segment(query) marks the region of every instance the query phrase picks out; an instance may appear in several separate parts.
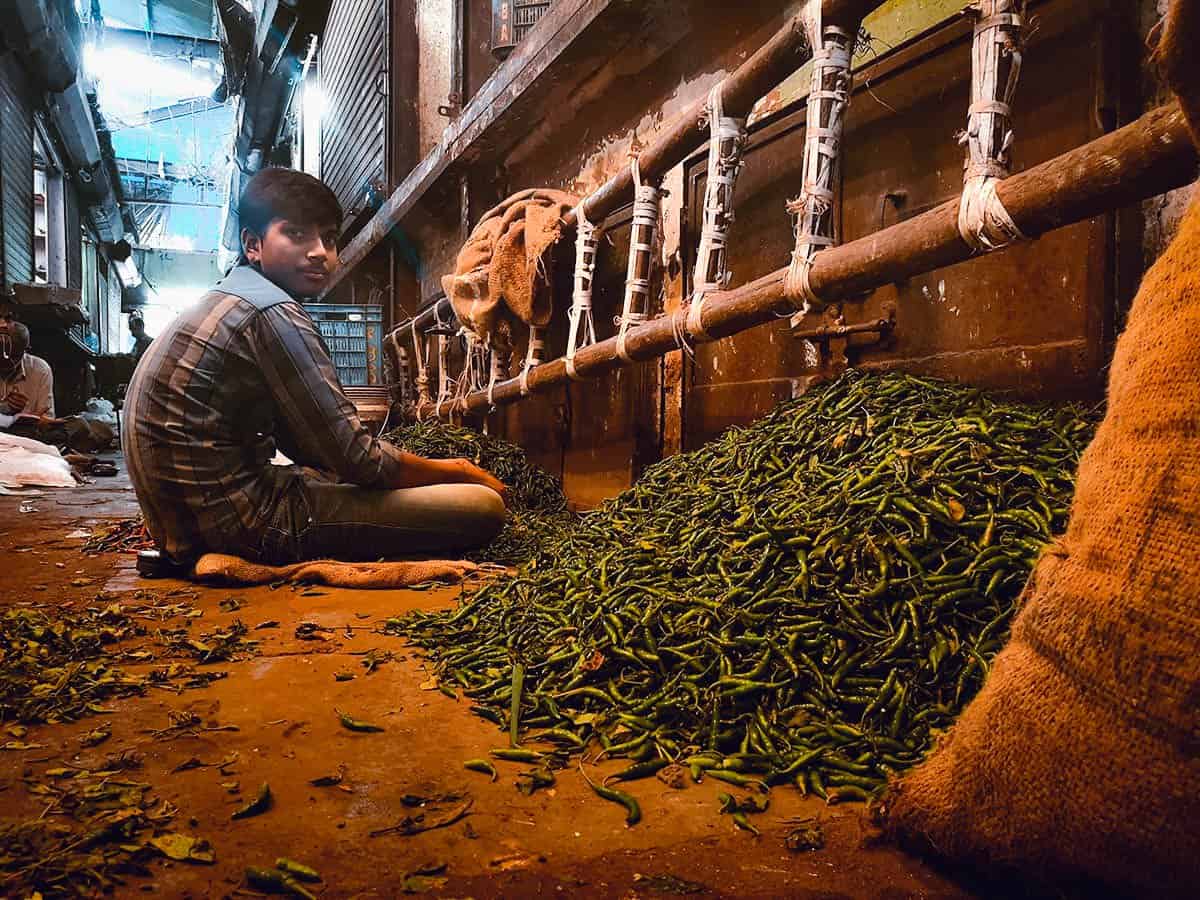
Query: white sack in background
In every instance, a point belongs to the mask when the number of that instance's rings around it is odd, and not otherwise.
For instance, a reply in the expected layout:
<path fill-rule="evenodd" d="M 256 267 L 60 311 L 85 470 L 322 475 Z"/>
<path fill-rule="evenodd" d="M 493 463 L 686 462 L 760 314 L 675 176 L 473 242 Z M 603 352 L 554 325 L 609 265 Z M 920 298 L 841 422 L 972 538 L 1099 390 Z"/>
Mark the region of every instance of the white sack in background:
<path fill-rule="evenodd" d="M 9 487 L 34 486 L 51 487 L 75 487 L 77 483 L 71 472 L 69 464 L 62 457 L 57 448 L 32 439 L 0 433 L 0 484 Z"/>

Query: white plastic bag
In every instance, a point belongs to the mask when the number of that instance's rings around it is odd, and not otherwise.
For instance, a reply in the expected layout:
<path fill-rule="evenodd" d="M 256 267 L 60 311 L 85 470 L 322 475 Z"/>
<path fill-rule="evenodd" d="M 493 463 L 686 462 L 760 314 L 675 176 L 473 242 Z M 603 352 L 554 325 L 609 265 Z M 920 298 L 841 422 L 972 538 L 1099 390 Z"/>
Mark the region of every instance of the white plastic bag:
<path fill-rule="evenodd" d="M 28 438 L 0 433 L 0 484 L 9 487 L 35 486 L 50 487 L 75 487 L 77 483 L 66 460 L 61 455 L 56 447 Z"/>

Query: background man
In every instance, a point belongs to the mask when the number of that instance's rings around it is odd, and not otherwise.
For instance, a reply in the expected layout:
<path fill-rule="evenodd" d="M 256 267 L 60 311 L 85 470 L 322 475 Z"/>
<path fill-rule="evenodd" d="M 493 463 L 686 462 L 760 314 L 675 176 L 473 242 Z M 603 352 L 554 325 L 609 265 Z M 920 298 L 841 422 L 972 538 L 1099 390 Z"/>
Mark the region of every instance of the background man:
<path fill-rule="evenodd" d="M 26 326 L 7 315 L 0 315 L 0 415 L 8 420 L 0 419 L 0 424 L 6 427 L 12 424 L 12 417 L 23 415 L 54 418 L 53 375 L 50 366 L 42 359 L 27 352 L 30 345 L 30 335 Z"/>
<path fill-rule="evenodd" d="M 329 187 L 305 173 L 272 167 L 256 174 L 247 184 L 238 206 L 243 248 L 242 262 L 196 304 L 176 317 L 145 352 L 126 391 L 122 440 L 129 472 L 151 536 L 174 562 L 188 564 L 206 552 L 223 552 L 275 565 L 313 558 L 368 559 L 414 553 L 445 555 L 488 543 L 502 527 L 505 515 L 502 483 L 467 460 L 427 460 L 377 440 L 368 432 L 344 393 L 317 329 L 298 300 L 319 294 L 337 260 L 336 240 L 343 214 Z M 301 466 L 333 472 L 340 483 L 327 483 L 304 477 Z M 277 447 L 297 465 L 271 466 Z"/>
<path fill-rule="evenodd" d="M 140 360 L 154 339 L 146 333 L 144 321 L 141 315 L 137 313 L 129 313 L 129 328 L 134 341 L 132 352 L 135 366 Z"/>

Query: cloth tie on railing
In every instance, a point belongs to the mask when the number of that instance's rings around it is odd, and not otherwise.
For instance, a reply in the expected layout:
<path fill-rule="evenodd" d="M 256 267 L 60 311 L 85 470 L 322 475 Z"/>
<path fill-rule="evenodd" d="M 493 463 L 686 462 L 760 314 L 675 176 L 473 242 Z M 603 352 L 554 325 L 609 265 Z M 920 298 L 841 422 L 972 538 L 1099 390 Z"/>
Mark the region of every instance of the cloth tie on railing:
<path fill-rule="evenodd" d="M 545 347 L 545 329 L 534 326 L 530 328 L 526 357 L 522 366 L 519 382 L 521 396 L 527 396 L 530 392 L 528 385 L 528 378 L 530 371 L 541 363 Z"/>
<path fill-rule="evenodd" d="M 569 330 L 565 360 L 567 375 L 573 380 L 581 379 L 574 366 L 574 357 L 578 349 L 594 344 L 597 339 L 592 309 L 592 292 L 599 238 L 598 227 L 587 218 L 585 211 L 586 200 L 581 202 L 575 207 L 576 229 L 574 283 L 571 307 L 569 313 Z"/>
<path fill-rule="evenodd" d="M 483 377 L 487 362 L 486 357 L 487 351 L 479 337 L 463 326 L 457 335 L 465 341 L 465 354 L 463 370 L 456 382 L 453 410 L 465 415 L 468 408 L 468 396 L 484 387 Z"/>
<path fill-rule="evenodd" d="M 624 302 L 617 337 L 617 356 L 625 362 L 632 362 L 626 347 L 627 334 L 630 328 L 647 320 L 649 315 L 651 276 L 662 193 L 653 183 L 642 184 L 638 160 L 635 155 L 631 164 L 634 188 L 634 201 Z"/>
<path fill-rule="evenodd" d="M 810 273 L 814 258 L 818 252 L 834 243 L 835 186 L 846 110 L 849 104 L 851 83 L 851 64 L 854 36 L 840 27 L 821 24 L 821 0 L 808 0 L 803 15 L 813 52 L 811 85 L 808 98 L 801 194 L 786 206 L 795 217 L 795 246 L 784 282 L 784 295 L 801 313 L 823 308 L 824 304 L 811 287 Z"/>
<path fill-rule="evenodd" d="M 411 324 L 413 345 L 416 362 L 416 376 L 415 383 L 418 395 L 417 400 L 418 409 L 432 404 L 433 400 L 430 391 L 430 379 L 424 353 L 424 339 L 417 327 L 416 318 L 414 317 Z"/>
<path fill-rule="evenodd" d="M 979 253 L 1002 248 L 1025 237 L 1006 210 L 996 191 L 997 182 L 1008 175 L 1013 134 L 1011 129 L 1012 103 L 1021 68 L 1022 0 L 982 0 L 968 9 L 976 16 L 972 49 L 972 85 L 967 128 L 959 140 L 967 147 L 963 189 L 959 207 L 958 229 L 963 241 Z M 1001 83 L 1002 63 L 1009 62 L 1007 74 Z"/>
<path fill-rule="evenodd" d="M 449 343 L 445 334 L 438 334 L 438 359 L 439 369 L 438 373 L 439 383 L 438 396 L 435 408 L 435 418 L 440 419 L 442 415 L 442 405 L 447 402 L 452 402 L 455 394 L 456 382 L 449 375 Z"/>
<path fill-rule="evenodd" d="M 730 227 L 734 220 L 734 192 L 737 178 L 742 166 L 742 153 L 746 139 L 746 119 L 724 116 L 722 104 L 723 83 L 717 83 L 708 94 L 706 118 L 710 133 L 702 227 L 692 282 L 693 292 L 686 314 L 686 335 L 679 333 L 676 317 L 673 321 L 677 346 L 691 353 L 687 335 L 696 340 L 712 340 L 703 326 L 702 318 L 705 299 L 710 292 L 723 290 L 729 282 L 727 244 Z"/>
<path fill-rule="evenodd" d="M 398 337 L 399 329 L 395 329 L 389 334 L 396 358 L 396 377 L 400 392 L 400 402 L 402 406 L 409 404 L 412 399 L 409 366 L 409 353 L 401 344 Z"/>

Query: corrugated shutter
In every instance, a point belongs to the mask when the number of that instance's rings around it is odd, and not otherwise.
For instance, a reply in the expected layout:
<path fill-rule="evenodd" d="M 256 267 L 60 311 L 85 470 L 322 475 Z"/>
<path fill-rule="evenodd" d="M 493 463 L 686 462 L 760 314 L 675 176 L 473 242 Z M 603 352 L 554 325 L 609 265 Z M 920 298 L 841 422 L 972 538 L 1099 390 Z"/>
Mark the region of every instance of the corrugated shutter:
<path fill-rule="evenodd" d="M 6 285 L 33 280 L 33 164 L 33 122 L 29 88 L 23 71 L 11 52 L 0 55 L 0 242 L 2 246 L 0 279 Z"/>
<path fill-rule="evenodd" d="M 347 214 L 363 207 L 364 186 L 374 181 L 385 189 L 387 82 L 387 29 L 386 0 L 334 0 L 319 57 L 322 88 L 326 100 L 321 132 L 321 177 L 333 189 Z"/>

